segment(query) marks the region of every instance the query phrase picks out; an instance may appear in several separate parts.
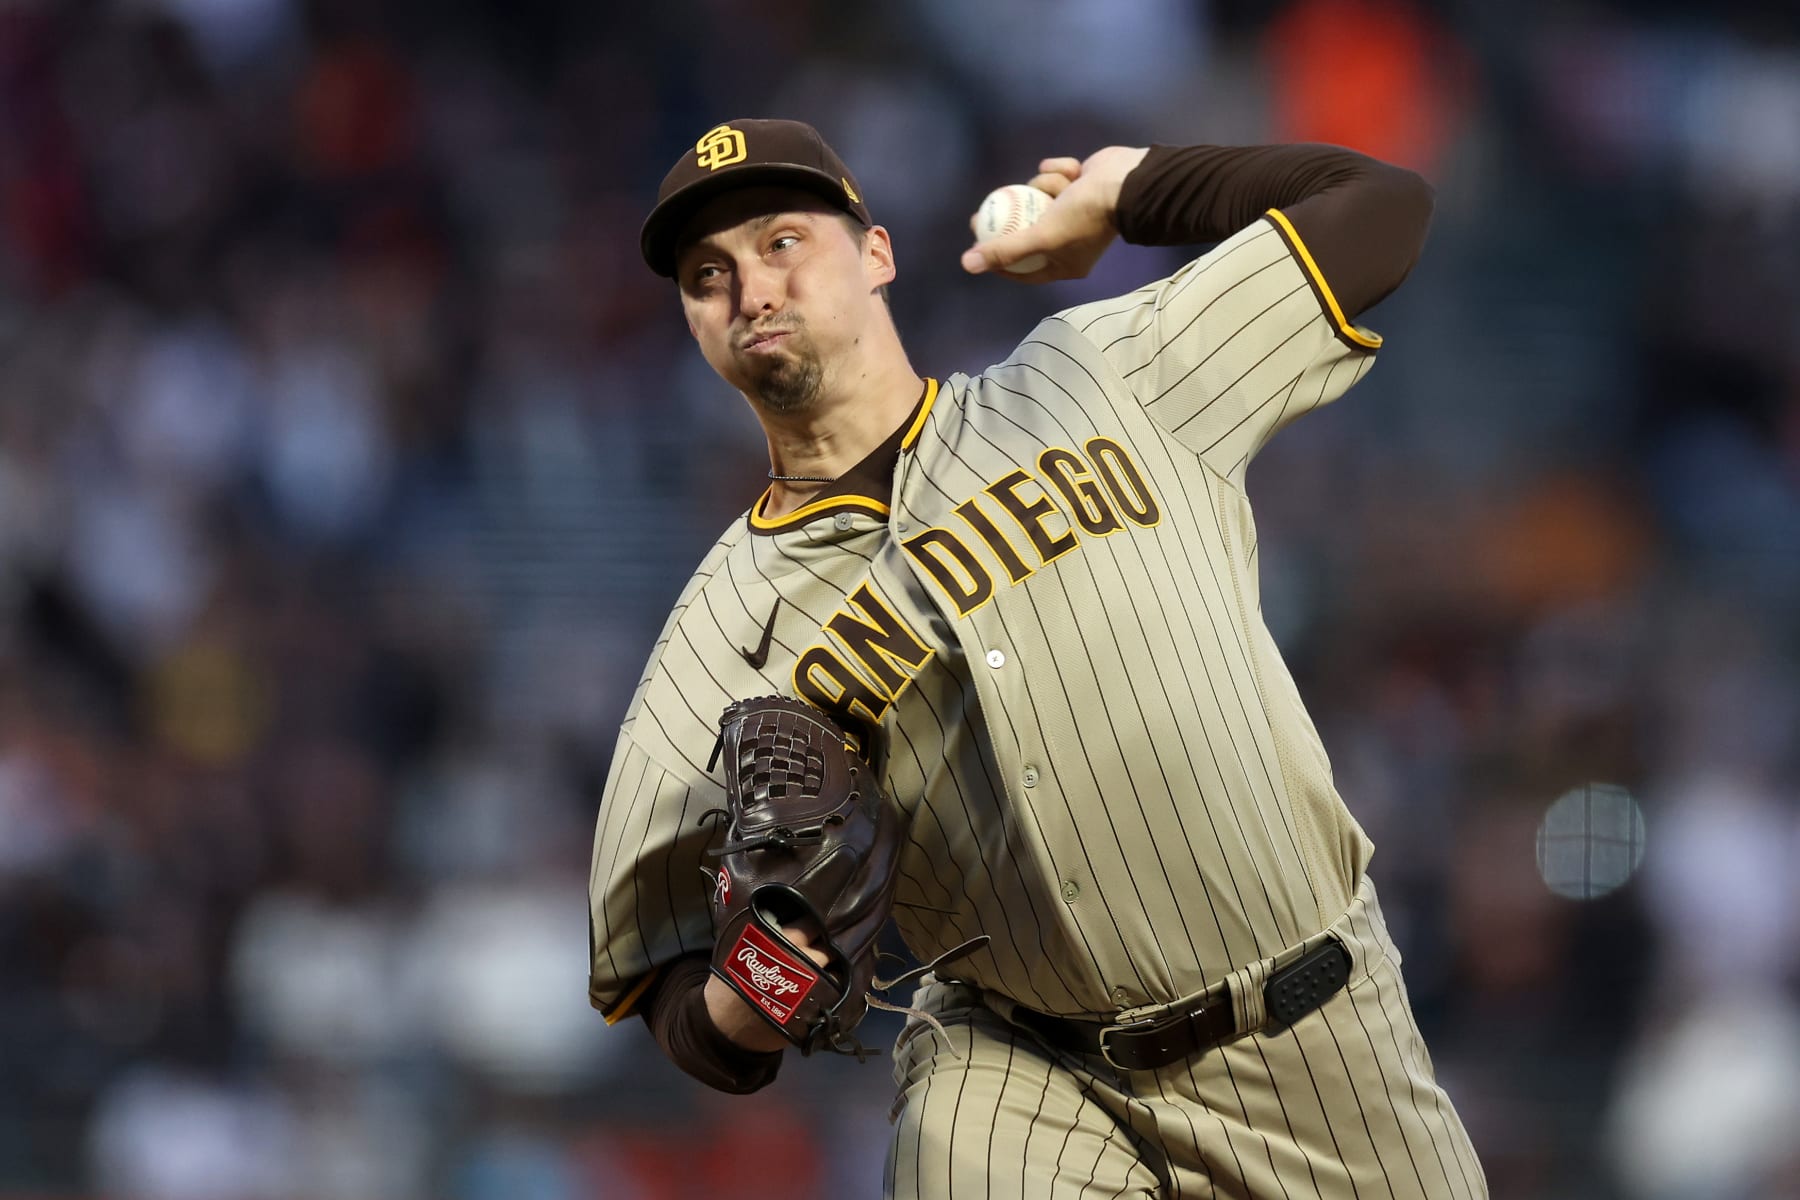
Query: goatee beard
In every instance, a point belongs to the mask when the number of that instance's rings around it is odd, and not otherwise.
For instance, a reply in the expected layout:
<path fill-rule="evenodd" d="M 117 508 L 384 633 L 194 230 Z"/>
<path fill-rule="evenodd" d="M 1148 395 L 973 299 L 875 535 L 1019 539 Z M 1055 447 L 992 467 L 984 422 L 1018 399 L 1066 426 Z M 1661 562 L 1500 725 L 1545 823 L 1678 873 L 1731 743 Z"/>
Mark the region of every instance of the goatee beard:
<path fill-rule="evenodd" d="M 771 412 L 786 415 L 804 411 L 814 405 L 820 393 L 822 380 L 822 367 L 815 357 L 801 351 L 792 358 L 771 363 L 764 376 L 755 382 L 754 394 L 759 403 Z"/>

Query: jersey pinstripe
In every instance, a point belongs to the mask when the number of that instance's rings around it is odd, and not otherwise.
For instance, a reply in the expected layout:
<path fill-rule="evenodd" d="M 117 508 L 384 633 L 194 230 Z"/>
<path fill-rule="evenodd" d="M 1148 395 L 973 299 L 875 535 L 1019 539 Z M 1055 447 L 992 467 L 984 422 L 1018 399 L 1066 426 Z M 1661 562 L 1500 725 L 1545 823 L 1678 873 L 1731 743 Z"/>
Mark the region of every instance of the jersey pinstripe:
<path fill-rule="evenodd" d="M 1349 906 L 1372 848 L 1333 789 L 1324 752 L 1259 613 L 1254 523 L 1242 489 L 1246 463 L 1281 425 L 1345 392 L 1369 368 L 1378 339 L 1345 323 L 1286 220 L 1274 212 L 1168 278 L 1126 296 L 1069 310 L 1039 324 L 1008 361 L 974 378 L 953 376 L 930 389 L 885 496 L 835 497 L 771 522 L 753 510 L 713 547 L 676 604 L 625 720 L 600 809 L 592 866 L 592 999 L 616 1019 L 655 964 L 712 946 L 700 862 L 707 833 L 694 822 L 722 793 L 705 769 L 722 709 L 735 698 L 780 691 L 879 728 L 889 794 L 916 812 L 895 920 L 922 960 L 984 931 L 992 940 L 955 972 L 966 981 L 1048 1013 L 1108 1015 L 1181 997 L 1321 930 Z M 767 628 L 767 660 L 750 663 Z"/>

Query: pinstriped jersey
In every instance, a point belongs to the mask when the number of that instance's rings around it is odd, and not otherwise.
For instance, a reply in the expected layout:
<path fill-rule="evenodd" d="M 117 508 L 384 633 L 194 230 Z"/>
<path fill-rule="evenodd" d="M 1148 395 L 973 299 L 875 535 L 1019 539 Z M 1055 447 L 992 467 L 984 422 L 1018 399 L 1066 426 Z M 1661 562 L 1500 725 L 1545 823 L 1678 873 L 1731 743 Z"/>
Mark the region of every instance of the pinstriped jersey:
<path fill-rule="evenodd" d="M 1243 489 L 1246 464 L 1279 427 L 1348 390 L 1372 364 L 1379 338 L 1348 323 L 1286 217 L 1274 211 L 1172 275 L 1125 296 L 1073 308 L 1043 321 L 1002 365 L 932 385 L 904 437 L 887 494 L 831 496 L 774 520 L 754 508 L 714 545 L 676 603 L 625 719 L 601 804 L 591 869 L 592 1001 L 617 1019 L 659 962 L 712 949 L 699 814 L 722 803 L 723 785 L 706 770 L 721 711 L 735 699 L 774 692 L 798 697 L 871 731 L 889 796 L 913 816 L 895 910 L 897 927 L 921 961 L 981 933 L 990 941 L 954 967 L 955 975 L 1047 1013 L 1099 1015 L 1182 997 L 1318 932 L 1350 905 L 1372 848 L 1333 788 L 1325 752 L 1260 614 L 1255 524 Z"/>

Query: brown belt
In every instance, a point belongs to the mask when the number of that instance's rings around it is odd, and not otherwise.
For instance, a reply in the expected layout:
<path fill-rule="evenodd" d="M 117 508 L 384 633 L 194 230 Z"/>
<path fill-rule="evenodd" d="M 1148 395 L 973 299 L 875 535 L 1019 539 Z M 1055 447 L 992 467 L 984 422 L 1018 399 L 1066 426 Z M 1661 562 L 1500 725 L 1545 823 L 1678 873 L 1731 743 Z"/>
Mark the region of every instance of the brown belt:
<path fill-rule="evenodd" d="M 1152 1070 L 1203 1052 L 1239 1034 L 1228 985 L 1186 1009 L 1141 1022 L 1113 1025 L 1040 1013 L 1023 1007 L 1015 1007 L 1011 1019 L 1056 1049 L 1077 1053 L 1097 1054 L 1121 1070 Z M 1352 962 L 1348 950 L 1332 935 L 1323 943 L 1294 962 L 1271 974 L 1263 990 L 1268 1020 L 1258 1031 L 1284 1028 L 1320 1006 L 1347 983 Z"/>

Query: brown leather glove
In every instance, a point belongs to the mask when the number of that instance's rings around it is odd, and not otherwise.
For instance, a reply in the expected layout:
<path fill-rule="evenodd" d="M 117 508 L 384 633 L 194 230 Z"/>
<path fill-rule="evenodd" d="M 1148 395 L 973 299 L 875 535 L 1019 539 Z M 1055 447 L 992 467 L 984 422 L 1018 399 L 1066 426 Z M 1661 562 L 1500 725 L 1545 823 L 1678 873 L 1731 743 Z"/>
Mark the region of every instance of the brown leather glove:
<path fill-rule="evenodd" d="M 724 758 L 726 806 L 700 818 L 720 821 L 720 835 L 707 853 L 718 861 L 712 876 L 712 914 L 716 940 L 711 969 L 806 1054 L 820 1047 L 861 1056 L 866 1052 L 852 1033 L 866 1013 L 876 958 L 876 939 L 893 906 L 900 854 L 911 821 L 883 795 L 873 772 L 833 720 L 799 701 L 765 696 L 731 704 L 720 718 L 721 733 L 709 770 Z M 828 959 L 822 968 L 782 933 L 783 926 L 805 929 Z"/>

